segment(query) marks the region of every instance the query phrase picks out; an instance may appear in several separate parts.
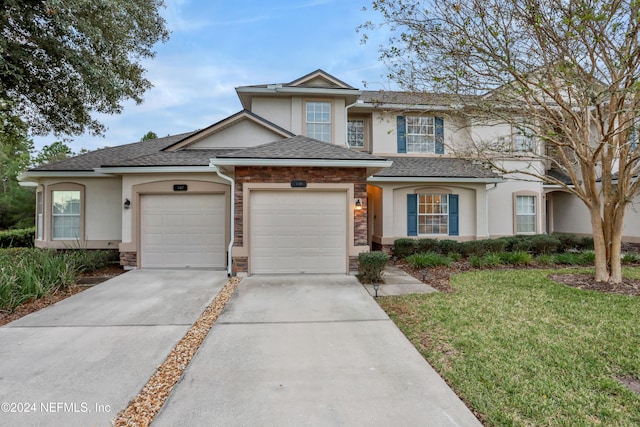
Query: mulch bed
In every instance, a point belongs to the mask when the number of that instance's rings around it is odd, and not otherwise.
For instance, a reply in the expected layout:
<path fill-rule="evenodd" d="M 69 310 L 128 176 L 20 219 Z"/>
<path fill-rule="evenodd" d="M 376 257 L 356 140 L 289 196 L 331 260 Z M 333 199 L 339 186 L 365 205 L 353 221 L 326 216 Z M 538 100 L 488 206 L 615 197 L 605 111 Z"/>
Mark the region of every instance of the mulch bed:
<path fill-rule="evenodd" d="M 597 282 L 592 275 L 579 273 L 562 273 L 549 275 L 550 279 L 565 285 L 585 290 L 589 290 L 633 296 L 640 296 L 640 280 L 636 279 L 624 279 L 622 283 L 614 285 L 604 282 Z M 417 269 L 413 268 L 402 262 L 398 262 L 398 266 L 404 271 L 439 291 L 447 293 L 456 292 L 456 290 L 450 286 L 450 275 L 474 270 L 468 262 L 455 262 L 449 267 L 440 267 L 424 269 Z M 425 280 L 423 280 L 423 270 L 427 272 Z M 533 266 L 532 268 L 549 268 L 548 266 L 542 267 Z M 514 267 L 506 267 L 502 269 L 514 269 Z"/>
<path fill-rule="evenodd" d="M 36 300 L 27 301 L 17 307 L 11 312 L 0 310 L 0 327 L 29 314 L 40 310 L 56 303 L 80 292 L 91 286 L 82 285 L 83 283 L 93 285 L 109 279 L 125 272 L 122 267 L 114 265 L 91 273 L 85 273 L 80 276 L 78 283 L 57 291 L 54 293 Z"/>
<path fill-rule="evenodd" d="M 569 273 L 567 274 L 554 274 L 549 276 L 550 279 L 569 286 L 585 290 L 591 290 L 633 296 L 640 296 L 640 280 L 636 279 L 623 279 L 623 282 L 619 284 L 612 284 L 605 282 L 597 282 L 592 275 L 584 274 Z"/>

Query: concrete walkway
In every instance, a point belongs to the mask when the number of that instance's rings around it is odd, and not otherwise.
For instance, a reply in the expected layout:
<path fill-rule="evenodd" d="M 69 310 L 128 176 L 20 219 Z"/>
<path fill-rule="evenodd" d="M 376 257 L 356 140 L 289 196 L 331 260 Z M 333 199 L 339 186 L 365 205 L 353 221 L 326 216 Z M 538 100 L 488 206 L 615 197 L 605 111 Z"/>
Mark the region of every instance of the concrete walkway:
<path fill-rule="evenodd" d="M 214 326 L 155 421 L 153 426 L 305 426 L 481 426 L 474 416 L 414 348 L 353 276 L 298 276 L 245 278 Z"/>
<path fill-rule="evenodd" d="M 412 294 L 424 294 L 434 292 L 438 291 L 437 290 L 408 274 L 398 267 L 390 264 L 385 267 L 383 275 L 384 283 L 380 284 L 378 291 L 378 296 L 388 296 Z M 375 296 L 375 290 L 373 285 L 369 284 L 363 286 L 366 288 L 370 295 Z"/>
<path fill-rule="evenodd" d="M 226 272 L 182 270 L 139 270 L 126 273 L 0 328 L 0 426 L 109 426 L 111 421 L 141 389 L 179 340 L 200 315 L 208 303 L 220 290 L 226 281 Z"/>

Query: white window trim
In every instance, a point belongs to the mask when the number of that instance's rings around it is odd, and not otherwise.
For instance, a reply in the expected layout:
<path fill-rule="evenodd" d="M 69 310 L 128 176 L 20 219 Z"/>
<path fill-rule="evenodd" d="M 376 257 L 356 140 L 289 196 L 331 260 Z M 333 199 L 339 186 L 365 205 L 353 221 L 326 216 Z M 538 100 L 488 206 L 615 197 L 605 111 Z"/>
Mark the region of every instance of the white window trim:
<path fill-rule="evenodd" d="M 418 236 L 440 236 L 449 235 L 449 229 L 450 225 L 449 220 L 449 193 L 424 193 L 420 192 L 422 193 L 417 193 L 418 197 L 417 198 L 417 222 L 418 220 L 417 228 L 417 232 Z M 420 213 L 420 201 L 422 196 L 440 196 L 446 200 L 446 213 Z M 442 217 L 443 215 L 446 219 L 446 231 L 443 233 L 420 233 L 420 217 Z"/>
<path fill-rule="evenodd" d="M 513 231 L 514 235 L 533 235 L 537 233 L 539 226 L 539 217 L 538 217 L 540 210 L 538 205 L 539 203 L 539 194 L 534 192 L 528 191 L 522 191 L 520 192 L 513 193 Z M 519 197 L 533 197 L 534 214 L 518 214 L 518 206 L 517 202 Z M 534 216 L 534 231 L 518 231 L 518 216 Z"/>
<path fill-rule="evenodd" d="M 334 114 L 334 108 L 333 101 L 329 99 L 305 99 L 302 104 L 303 104 L 303 111 L 304 133 L 305 136 L 323 141 L 329 143 L 333 143 Z M 309 103 L 325 103 L 329 105 L 329 122 L 309 122 L 307 119 L 307 109 Z M 329 141 L 324 141 L 320 139 L 313 136 L 309 135 L 309 124 L 316 124 L 329 125 Z"/>
<path fill-rule="evenodd" d="M 435 116 L 405 116 L 406 124 L 406 131 L 405 135 L 406 141 L 406 153 L 416 153 L 435 154 L 436 150 L 435 121 Z M 413 133 L 409 131 L 410 126 L 420 126 L 431 127 L 433 133 Z M 418 124 L 410 125 L 410 121 L 414 120 L 421 121 L 421 119 L 429 119 L 432 124 Z M 425 146 L 426 150 L 417 151 L 409 148 L 411 144 L 419 144 Z M 424 138 L 423 142 L 415 143 L 410 143 L 409 140 L 411 136 Z"/>

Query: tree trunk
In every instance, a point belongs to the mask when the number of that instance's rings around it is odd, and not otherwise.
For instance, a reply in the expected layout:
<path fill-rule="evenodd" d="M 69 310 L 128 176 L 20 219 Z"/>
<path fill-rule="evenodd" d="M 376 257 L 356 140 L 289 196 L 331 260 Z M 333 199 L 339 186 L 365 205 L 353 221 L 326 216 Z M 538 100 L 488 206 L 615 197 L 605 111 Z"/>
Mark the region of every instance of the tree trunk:
<path fill-rule="evenodd" d="M 607 244 L 604 230 L 603 223 L 599 209 L 591 207 L 590 212 L 593 233 L 595 257 L 595 280 L 599 282 L 608 282 L 610 278 L 609 265 L 607 253 Z"/>
<path fill-rule="evenodd" d="M 608 260 L 610 272 L 609 283 L 616 284 L 622 282 L 622 268 L 621 257 L 622 235 L 622 231 L 624 220 L 625 206 L 617 206 L 612 218 L 610 219 L 611 227 L 611 238 L 609 250 L 609 258 Z"/>

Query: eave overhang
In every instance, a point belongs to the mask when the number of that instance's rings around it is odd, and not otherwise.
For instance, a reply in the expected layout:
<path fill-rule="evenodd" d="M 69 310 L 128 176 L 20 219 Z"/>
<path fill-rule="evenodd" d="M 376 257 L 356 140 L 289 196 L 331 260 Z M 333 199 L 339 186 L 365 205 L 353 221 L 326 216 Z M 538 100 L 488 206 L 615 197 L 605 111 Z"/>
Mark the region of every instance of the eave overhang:
<path fill-rule="evenodd" d="M 445 182 L 450 183 L 498 183 L 505 182 L 505 179 L 501 178 L 496 178 L 452 177 L 386 177 L 372 176 L 367 179 L 368 182 L 382 182 L 397 183 L 401 182 L 406 183 L 413 183 L 417 182 L 422 183 L 441 183 Z"/>

